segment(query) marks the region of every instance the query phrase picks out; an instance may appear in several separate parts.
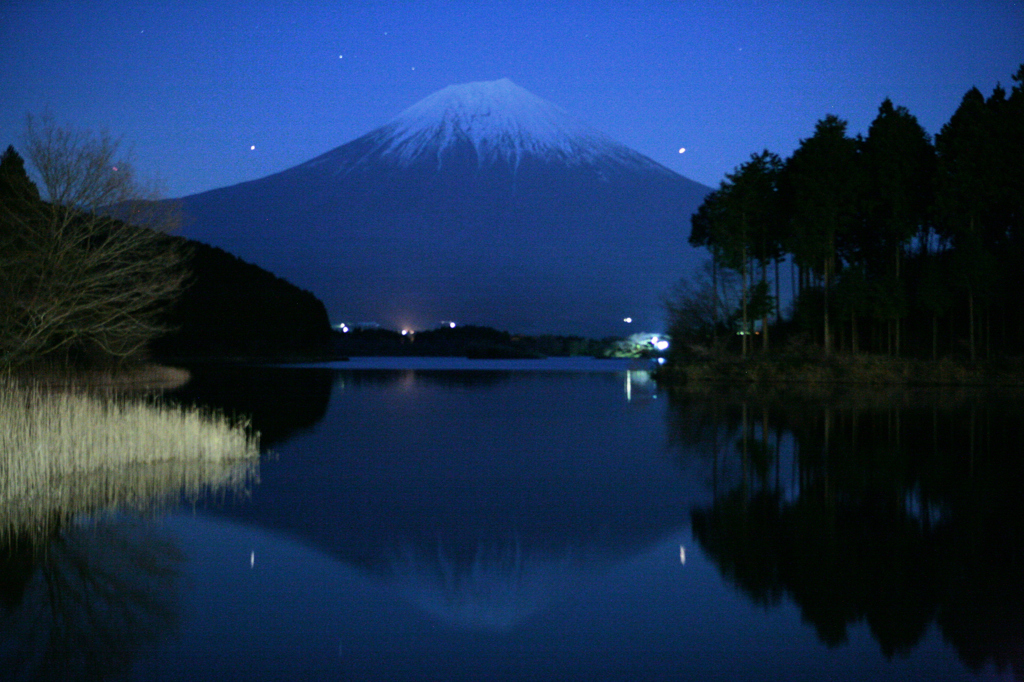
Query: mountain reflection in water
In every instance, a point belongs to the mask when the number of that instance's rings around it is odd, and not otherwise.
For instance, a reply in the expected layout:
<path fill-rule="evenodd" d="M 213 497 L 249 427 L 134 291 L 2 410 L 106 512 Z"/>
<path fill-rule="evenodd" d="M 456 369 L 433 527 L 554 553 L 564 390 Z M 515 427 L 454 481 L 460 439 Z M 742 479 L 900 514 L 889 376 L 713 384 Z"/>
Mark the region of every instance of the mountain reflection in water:
<path fill-rule="evenodd" d="M 409 547 L 396 558 L 390 568 L 391 577 L 410 598 L 425 611 L 443 620 L 466 628 L 482 630 L 510 630 L 538 612 L 557 595 L 566 591 L 592 568 L 586 563 L 574 561 L 568 549 L 560 556 L 531 553 L 518 543 L 502 546 L 478 546 L 475 556 L 467 563 L 447 555 L 441 547 L 434 555 L 418 554 L 416 549 Z"/>
<path fill-rule="evenodd" d="M 910 653 L 934 623 L 970 669 L 980 671 L 988 664 L 1024 679 L 1024 458 L 1024 403 L 1019 395 L 945 394 L 847 396 L 838 400 L 760 400 L 755 397 L 697 397 L 676 391 L 671 398 L 671 435 L 688 457 L 698 454 L 710 465 L 714 503 L 692 509 L 693 533 L 727 580 L 760 605 L 772 606 L 791 599 L 827 646 L 845 643 L 849 626 L 864 621 L 886 657 Z"/>
<path fill-rule="evenodd" d="M 254 491 L 253 504 L 209 510 L 242 523 L 282 532 L 397 586 L 428 613 L 462 627 L 504 631 L 522 622 L 556 594 L 598 567 L 636 553 L 686 524 L 686 498 L 681 475 L 669 458 L 631 447 L 636 437 L 607 415 L 621 412 L 626 402 L 621 376 L 611 371 L 598 380 L 610 389 L 593 394 L 594 376 L 500 371 L 339 371 L 327 417 L 313 430 L 298 435 L 263 465 L 264 484 Z M 655 388 L 635 375 L 637 410 L 643 412 L 642 394 Z M 653 454 L 659 475 L 631 476 L 634 467 L 649 467 Z"/>

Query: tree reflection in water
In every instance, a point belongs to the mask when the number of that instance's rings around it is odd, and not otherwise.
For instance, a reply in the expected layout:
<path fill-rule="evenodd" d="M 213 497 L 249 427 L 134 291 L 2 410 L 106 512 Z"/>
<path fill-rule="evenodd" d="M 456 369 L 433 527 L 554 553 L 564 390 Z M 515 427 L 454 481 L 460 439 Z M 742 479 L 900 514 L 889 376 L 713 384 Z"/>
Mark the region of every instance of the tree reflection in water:
<path fill-rule="evenodd" d="M 846 641 L 848 626 L 865 621 L 886 656 L 910 653 L 934 622 L 967 666 L 978 672 L 989 663 L 1024 680 L 1024 495 L 1024 459 L 1020 458 L 1024 434 L 1024 403 L 1020 395 L 915 395 L 798 399 L 761 399 L 747 395 L 700 397 L 676 391 L 672 396 L 670 434 L 680 452 L 699 453 L 708 460 L 714 503 L 691 511 L 693 533 L 724 576 L 757 603 L 770 606 L 791 598 L 823 642 L 833 647 Z"/>
<path fill-rule="evenodd" d="M 172 634 L 177 623 L 179 569 L 184 557 L 176 543 L 153 523 L 152 515 L 164 506 L 175 506 L 181 498 L 194 501 L 210 496 L 246 496 L 258 473 L 258 451 L 251 441 L 241 453 L 222 462 L 190 459 L 93 473 L 89 476 L 62 475 L 54 479 L 66 489 L 30 499 L 25 495 L 5 495 L 20 504 L 0 506 L 0 522 L 7 531 L 0 536 L 0 665 L 5 680 L 36 680 L 105 679 L 127 671 L 138 652 Z M 57 496 L 68 505 L 64 510 L 53 505 Z"/>
<path fill-rule="evenodd" d="M 140 519 L 111 518 L 99 522 L 73 525 L 54 531 L 50 538 L 15 541 L 0 555 L 0 661 L 6 680 L 106 679 L 127 671 L 139 651 L 173 633 L 178 623 L 178 582 L 183 553 L 171 538 L 163 536 L 152 524 Z"/>

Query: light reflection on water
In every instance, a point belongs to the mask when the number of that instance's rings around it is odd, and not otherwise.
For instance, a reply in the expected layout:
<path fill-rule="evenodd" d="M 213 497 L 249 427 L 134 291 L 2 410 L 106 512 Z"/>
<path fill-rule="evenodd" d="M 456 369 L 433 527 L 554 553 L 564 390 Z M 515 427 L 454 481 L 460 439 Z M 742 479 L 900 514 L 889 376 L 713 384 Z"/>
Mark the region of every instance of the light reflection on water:
<path fill-rule="evenodd" d="M 889 513 L 949 538 L 938 504 L 971 495 L 928 462 L 932 454 L 955 461 L 955 447 L 918 457 L 910 447 L 924 412 L 895 413 L 885 406 L 838 406 L 830 413 L 826 448 L 822 401 L 787 407 L 724 396 L 680 397 L 658 389 L 644 369 L 604 366 L 596 372 L 567 367 L 515 372 L 491 367 L 453 371 L 436 359 L 427 366 L 382 368 L 377 360 L 360 369 L 277 369 L 274 380 L 237 370 L 197 378 L 228 412 L 243 407 L 269 421 L 271 446 L 250 499 L 201 503 L 158 523 L 159 532 L 182 551 L 177 635 L 130 651 L 136 679 L 293 678 L 300 675 L 351 679 L 987 679 L 1009 675 L 1024 626 L 1010 614 L 1021 601 L 1020 585 L 1007 585 L 1004 568 L 974 565 L 976 579 L 1002 591 L 1009 617 L 994 617 L 986 604 L 993 590 L 974 592 L 977 636 L 966 642 L 949 616 L 927 611 L 912 637 L 894 638 L 885 623 L 905 622 L 901 591 L 885 593 L 891 614 L 859 601 L 863 584 L 885 587 L 876 572 L 904 570 L 890 538 L 857 518 Z M 1015 480 L 992 438 L 960 433 L 952 424 L 944 439 L 973 451 L 975 472 L 984 472 L 983 457 L 1001 462 L 1003 479 Z M 803 542 L 832 580 L 813 582 L 794 573 L 792 543 Z M 927 585 L 936 585 L 942 567 L 911 563 Z M 836 571 L 832 558 L 844 559 L 871 579 Z M 784 520 L 805 509 L 818 530 Z M 963 403 L 933 407 L 954 423 Z M 900 422 L 901 448 L 879 435 Z M 918 603 L 956 605 L 939 590 Z M 804 586 L 840 591 L 809 601 Z M 844 639 L 828 640 L 835 617 L 843 625 Z M 230 395 L 229 383 L 263 390 Z M 823 602 L 846 610 L 836 615 L 816 610 Z M 928 558 L 913 546 L 903 555 Z M 888 654 L 892 641 L 909 642 Z M 829 549 L 846 544 L 850 556 Z M 1000 505 L 999 489 L 988 496 Z"/>

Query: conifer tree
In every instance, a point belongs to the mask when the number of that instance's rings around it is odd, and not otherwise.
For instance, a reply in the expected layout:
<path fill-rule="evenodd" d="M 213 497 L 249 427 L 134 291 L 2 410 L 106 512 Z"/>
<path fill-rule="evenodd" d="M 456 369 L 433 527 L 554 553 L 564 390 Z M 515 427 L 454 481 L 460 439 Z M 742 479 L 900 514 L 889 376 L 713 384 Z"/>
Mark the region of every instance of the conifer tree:
<path fill-rule="evenodd" d="M 9 209 L 14 203 L 21 203 L 38 201 L 40 197 L 38 189 L 28 176 L 22 158 L 12 146 L 8 146 L 7 150 L 0 156 L 0 205 L 4 206 Z"/>
<path fill-rule="evenodd" d="M 778 156 L 765 150 L 740 166 L 723 181 L 719 189 L 709 194 L 692 219 L 691 244 L 708 246 L 712 250 L 716 263 L 739 272 L 742 284 L 740 312 L 743 354 L 748 351 L 752 319 L 763 319 L 763 330 L 767 335 L 767 318 L 773 308 L 774 302 L 768 291 L 766 278 L 767 264 L 779 254 L 777 222 L 776 191 L 778 174 L 782 164 Z M 761 280 L 756 286 L 752 283 L 754 262 L 761 264 Z"/>
<path fill-rule="evenodd" d="M 837 254 L 837 241 L 850 227 L 856 215 L 858 171 L 857 141 L 846 135 L 846 122 L 833 115 L 828 115 L 817 123 L 812 137 L 803 140 L 787 162 L 785 172 L 791 195 L 792 207 L 790 247 L 798 263 L 819 273 L 823 283 L 823 342 L 826 355 L 831 353 L 830 298 L 833 279 L 839 265 Z"/>
<path fill-rule="evenodd" d="M 906 288 L 903 279 L 903 262 L 906 251 L 914 237 L 919 237 L 927 244 L 929 226 L 928 215 L 933 193 L 935 153 L 928 135 L 906 108 L 894 106 L 887 98 L 882 103 L 862 145 L 862 160 L 865 173 L 862 204 L 863 220 L 853 222 L 858 259 L 872 278 L 886 283 L 881 289 L 887 300 L 875 309 L 886 313 L 887 335 L 897 355 L 901 351 L 901 320 L 905 315 Z"/>

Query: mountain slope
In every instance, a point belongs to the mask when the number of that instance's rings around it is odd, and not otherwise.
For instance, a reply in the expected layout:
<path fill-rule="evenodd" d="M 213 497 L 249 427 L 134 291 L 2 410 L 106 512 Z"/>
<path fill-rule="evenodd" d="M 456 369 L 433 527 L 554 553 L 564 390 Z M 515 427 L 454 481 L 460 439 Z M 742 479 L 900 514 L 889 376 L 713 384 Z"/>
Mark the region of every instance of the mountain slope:
<path fill-rule="evenodd" d="M 294 168 L 258 180 L 183 198 L 187 236 L 219 246 L 318 294 L 335 322 L 373 321 L 392 327 L 428 328 L 446 319 L 528 333 L 559 333 L 598 336 L 661 328 L 661 295 L 698 257 L 686 243 L 691 216 L 708 190 L 578 122 L 567 113 L 506 80 L 447 87 L 417 103 L 380 128 Z M 637 320 L 632 327 L 622 323 L 625 316 Z"/>

